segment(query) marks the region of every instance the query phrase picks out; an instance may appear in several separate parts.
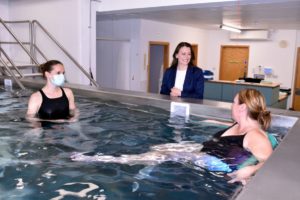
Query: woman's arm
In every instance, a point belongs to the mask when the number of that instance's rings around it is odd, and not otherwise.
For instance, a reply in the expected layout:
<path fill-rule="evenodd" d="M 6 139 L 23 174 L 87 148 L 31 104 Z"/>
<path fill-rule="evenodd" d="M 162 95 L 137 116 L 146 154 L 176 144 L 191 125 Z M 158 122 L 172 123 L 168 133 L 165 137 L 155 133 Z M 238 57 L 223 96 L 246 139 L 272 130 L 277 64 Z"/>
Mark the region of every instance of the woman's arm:
<path fill-rule="evenodd" d="M 64 90 L 68 99 L 69 103 L 69 112 L 71 113 L 69 113 L 71 117 L 69 120 L 65 120 L 68 121 L 77 121 L 79 116 L 79 111 L 76 107 L 74 95 L 71 89 L 67 88 L 64 88 Z"/>
<path fill-rule="evenodd" d="M 42 97 L 40 93 L 38 92 L 36 92 L 32 94 L 29 99 L 27 111 L 26 116 L 27 119 L 31 120 L 35 118 L 41 105 L 42 101 Z M 35 119 L 34 121 L 36 121 Z"/>
<path fill-rule="evenodd" d="M 30 97 L 28 103 L 28 107 L 26 115 L 26 120 L 30 122 L 33 128 L 37 128 L 41 127 L 40 121 L 36 116 L 40 107 L 42 102 L 42 98 L 40 93 L 38 92 L 34 92 Z"/>
<path fill-rule="evenodd" d="M 244 186 L 247 183 L 251 176 L 255 174 L 258 169 L 263 165 L 263 162 L 261 162 L 256 165 L 253 165 L 247 166 L 231 173 L 226 174 L 232 178 L 230 181 L 227 182 L 230 183 L 241 182 Z"/>
<path fill-rule="evenodd" d="M 170 95 L 171 90 L 170 90 L 171 88 L 169 86 L 170 83 L 168 82 L 172 81 L 170 79 L 170 71 L 168 70 L 166 70 L 163 76 L 163 79 L 161 87 L 160 94 L 169 95 Z"/>
<path fill-rule="evenodd" d="M 233 122 L 221 121 L 209 119 L 210 120 L 204 120 L 201 122 L 216 124 L 227 126 L 231 126 L 235 123 Z"/>
<path fill-rule="evenodd" d="M 249 178 L 253 175 L 261 168 L 264 163 L 271 155 L 273 151 L 272 146 L 269 140 L 267 135 L 260 130 L 254 130 L 248 132 L 244 139 L 244 148 L 248 149 L 258 161 L 257 165 L 252 165 L 244 167 L 228 175 L 232 177 L 233 179 L 228 182 L 232 183 L 237 182 L 241 182 L 245 184 Z"/>
<path fill-rule="evenodd" d="M 186 91 L 184 87 L 183 91 L 181 93 L 181 97 L 187 97 L 192 98 L 203 99 L 204 87 L 204 78 L 203 74 L 202 69 L 201 69 L 197 67 L 192 67 L 192 71 L 193 70 L 195 71 L 191 73 L 192 76 L 186 78 L 191 78 L 193 79 L 191 88 L 193 88 L 192 91 Z"/>

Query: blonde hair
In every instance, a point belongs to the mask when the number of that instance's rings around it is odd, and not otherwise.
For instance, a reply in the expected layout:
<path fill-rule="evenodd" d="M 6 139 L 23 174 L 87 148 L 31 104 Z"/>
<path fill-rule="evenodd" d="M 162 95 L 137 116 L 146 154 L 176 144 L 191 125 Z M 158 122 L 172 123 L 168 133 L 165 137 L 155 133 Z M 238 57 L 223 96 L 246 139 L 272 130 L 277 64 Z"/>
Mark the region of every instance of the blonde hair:
<path fill-rule="evenodd" d="M 239 105 L 244 103 L 248 109 L 248 114 L 250 118 L 258 121 L 262 128 L 262 129 L 266 130 L 270 125 L 271 121 L 271 116 L 270 111 L 267 111 L 266 106 L 265 99 L 263 95 L 258 91 L 254 89 L 246 89 L 239 91 L 238 96 Z"/>

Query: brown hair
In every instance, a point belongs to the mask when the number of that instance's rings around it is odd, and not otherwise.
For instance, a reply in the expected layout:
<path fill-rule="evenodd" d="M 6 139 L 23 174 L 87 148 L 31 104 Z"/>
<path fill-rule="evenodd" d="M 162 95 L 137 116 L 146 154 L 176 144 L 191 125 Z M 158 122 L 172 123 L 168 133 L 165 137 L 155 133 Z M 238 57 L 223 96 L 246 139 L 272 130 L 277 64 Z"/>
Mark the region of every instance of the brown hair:
<path fill-rule="evenodd" d="M 239 90 L 238 96 L 239 104 L 241 104 L 245 103 L 248 109 L 248 114 L 251 119 L 257 120 L 264 130 L 266 130 L 269 126 L 271 122 L 271 116 L 270 111 L 266 111 L 266 105 L 264 96 L 258 91 L 254 89 L 245 89 L 240 91 Z"/>
<path fill-rule="evenodd" d="M 40 65 L 40 67 L 42 71 L 43 77 L 45 77 L 45 72 L 51 72 L 53 70 L 53 66 L 59 64 L 63 65 L 60 61 L 56 60 L 50 60 Z"/>
<path fill-rule="evenodd" d="M 177 46 L 173 54 L 173 60 L 171 66 L 172 67 L 177 67 L 178 63 L 178 58 L 177 60 L 176 56 L 181 48 L 183 47 L 187 47 L 190 48 L 191 52 L 191 58 L 189 64 L 189 65 L 193 65 L 193 64 L 195 57 L 191 44 L 187 42 L 180 42 Z"/>

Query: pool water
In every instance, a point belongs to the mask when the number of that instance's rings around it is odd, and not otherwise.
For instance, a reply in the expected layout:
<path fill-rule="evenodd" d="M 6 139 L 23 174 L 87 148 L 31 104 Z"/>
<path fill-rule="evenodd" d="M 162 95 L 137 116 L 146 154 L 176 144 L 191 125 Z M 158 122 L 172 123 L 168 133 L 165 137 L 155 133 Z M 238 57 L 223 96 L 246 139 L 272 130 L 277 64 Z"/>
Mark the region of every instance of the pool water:
<path fill-rule="evenodd" d="M 69 157 L 75 152 L 81 152 L 87 155 L 106 155 L 119 156 L 123 154 L 139 154 L 147 152 L 154 145 L 169 143 L 177 143 L 183 141 L 193 141 L 198 144 L 210 139 L 212 135 L 225 127 L 202 122 L 203 118 L 193 116 L 187 121 L 180 119 L 170 119 L 169 112 L 162 109 L 150 106 L 140 106 L 96 99 L 89 99 L 77 96 L 76 103 L 80 111 L 80 116 L 78 122 L 68 123 L 42 123 L 40 127 L 25 120 L 25 115 L 27 107 L 28 97 L 15 98 L 8 92 L 0 92 L 0 199 L 114 199 L 173 199 L 199 199 L 214 200 L 231 199 L 241 188 L 241 184 L 229 184 L 227 176 L 223 173 L 211 172 L 187 162 L 166 161 L 156 165 L 107 163 L 95 162 L 74 162 Z"/>

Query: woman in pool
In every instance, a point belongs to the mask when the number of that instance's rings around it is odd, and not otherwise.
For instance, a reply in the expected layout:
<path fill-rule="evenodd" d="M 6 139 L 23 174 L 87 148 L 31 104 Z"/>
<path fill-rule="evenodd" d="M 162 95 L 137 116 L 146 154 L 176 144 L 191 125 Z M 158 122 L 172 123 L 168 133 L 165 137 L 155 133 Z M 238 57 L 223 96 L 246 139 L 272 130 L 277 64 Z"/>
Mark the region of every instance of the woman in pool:
<path fill-rule="evenodd" d="M 215 134 L 212 140 L 203 143 L 204 147 L 202 151 L 220 158 L 225 158 L 224 162 L 230 165 L 234 172 L 229 174 L 227 174 L 233 178 L 228 182 L 236 182 L 241 181 L 244 185 L 248 179 L 259 169 L 270 156 L 273 152 L 271 141 L 273 141 L 266 131 L 270 124 L 271 120 L 270 112 L 266 110 L 265 100 L 259 91 L 252 89 L 246 89 L 240 91 L 235 97 L 232 106 L 232 118 L 235 122 L 230 127 L 220 132 Z M 251 159 L 252 154 L 257 161 L 256 162 Z M 252 160 L 252 162 L 248 161 Z"/>
<path fill-rule="evenodd" d="M 250 89 L 246 89 L 239 92 L 235 97 L 232 106 L 232 117 L 235 122 L 228 128 L 215 134 L 213 138 L 202 145 L 188 142 L 164 144 L 151 147 L 151 151 L 137 155 L 124 155 L 117 157 L 106 155 L 87 156 L 80 153 L 76 153 L 71 156 L 72 160 L 94 162 L 92 161 L 105 162 L 110 162 L 126 164 L 144 164 L 151 165 L 158 164 L 165 161 L 192 162 L 196 165 L 206 168 L 212 171 L 216 171 L 233 172 L 228 174 L 232 178 L 229 183 L 240 182 L 245 185 L 247 181 L 259 169 L 270 156 L 272 152 L 272 145 L 268 135 L 265 131 L 269 127 L 271 120 L 270 112 L 266 110 L 266 106 L 264 98 L 258 90 Z M 218 123 L 220 122 L 206 120 L 206 122 L 214 122 Z"/>
<path fill-rule="evenodd" d="M 74 118 L 75 114 L 76 105 L 75 105 L 73 92 L 68 88 L 64 88 L 62 87 L 65 81 L 64 72 L 65 74 L 64 66 L 60 61 L 54 60 L 50 60 L 43 64 L 41 67 L 43 75 L 46 80 L 46 84 L 43 88 L 36 92 L 32 94 L 29 100 L 27 113 L 27 117 L 30 121 L 36 117 L 40 119 L 49 120 L 60 120 Z"/>

